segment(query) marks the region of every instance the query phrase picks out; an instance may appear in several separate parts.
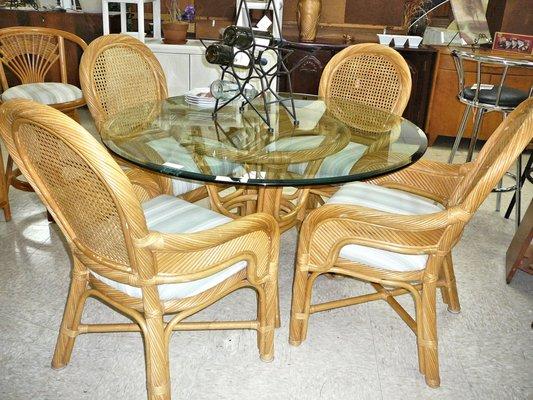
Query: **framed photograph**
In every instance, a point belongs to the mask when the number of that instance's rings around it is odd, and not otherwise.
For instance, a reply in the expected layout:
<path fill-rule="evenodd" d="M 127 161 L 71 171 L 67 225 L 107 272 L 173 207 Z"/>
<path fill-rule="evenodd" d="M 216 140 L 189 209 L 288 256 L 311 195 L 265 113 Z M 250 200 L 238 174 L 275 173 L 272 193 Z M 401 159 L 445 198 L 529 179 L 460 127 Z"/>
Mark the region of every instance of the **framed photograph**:
<path fill-rule="evenodd" d="M 500 32 L 496 32 L 495 35 L 493 45 L 493 50 L 505 51 L 524 54 L 527 55 L 533 55 L 533 36 L 529 35 L 516 34 L 510 33 Z"/>
<path fill-rule="evenodd" d="M 484 44 L 491 43 L 491 37 L 485 13 L 485 9 L 481 0 L 451 0 L 452 10 L 459 29 L 461 38 L 469 45 L 476 44 Z"/>

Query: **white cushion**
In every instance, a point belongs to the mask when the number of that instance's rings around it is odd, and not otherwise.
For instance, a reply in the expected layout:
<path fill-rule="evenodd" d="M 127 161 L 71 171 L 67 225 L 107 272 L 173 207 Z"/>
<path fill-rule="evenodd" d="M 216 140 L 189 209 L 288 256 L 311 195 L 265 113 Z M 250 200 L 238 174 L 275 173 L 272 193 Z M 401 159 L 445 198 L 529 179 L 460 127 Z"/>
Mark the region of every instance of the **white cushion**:
<path fill-rule="evenodd" d="M 49 105 L 70 102 L 82 99 L 83 97 L 82 91 L 77 87 L 73 85 L 53 82 L 46 82 L 42 83 L 36 83 L 24 84 L 12 87 L 3 92 L 1 98 L 3 102 L 15 99 L 29 99 L 40 103 Z"/>
<path fill-rule="evenodd" d="M 357 205 L 390 213 L 406 215 L 419 215 L 435 213 L 443 210 L 442 206 L 422 197 L 398 190 L 360 182 L 356 182 L 343 185 L 326 203 L 328 204 L 344 204 Z M 428 257 L 427 255 L 408 255 L 359 245 L 351 244 L 343 247 L 339 253 L 339 257 L 372 267 L 403 272 L 421 270 L 425 268 Z"/>
<path fill-rule="evenodd" d="M 232 221 L 231 219 L 207 209 L 168 195 L 162 195 L 143 203 L 143 208 L 148 228 L 153 231 L 157 231 L 165 233 L 191 233 L 206 230 Z M 163 284 L 158 287 L 160 299 L 164 301 L 189 297 L 205 291 L 217 285 L 248 266 L 245 261 L 241 261 L 208 277 L 185 283 Z M 133 297 L 138 298 L 142 297 L 142 292 L 140 288 L 135 287 L 114 281 L 91 272 L 95 277 L 110 286 Z"/>

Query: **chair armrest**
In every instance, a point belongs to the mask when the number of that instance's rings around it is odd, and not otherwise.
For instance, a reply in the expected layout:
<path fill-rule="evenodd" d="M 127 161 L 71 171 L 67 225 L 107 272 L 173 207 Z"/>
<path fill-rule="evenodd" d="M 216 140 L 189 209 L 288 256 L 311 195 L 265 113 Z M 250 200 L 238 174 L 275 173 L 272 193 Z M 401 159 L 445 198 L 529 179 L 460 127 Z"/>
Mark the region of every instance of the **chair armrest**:
<path fill-rule="evenodd" d="M 151 172 L 137 168 L 132 168 L 125 171 L 126 175 L 132 184 L 135 194 L 141 203 L 149 200 L 159 195 L 167 194 L 172 196 L 172 184 L 170 178 Z"/>
<path fill-rule="evenodd" d="M 299 251 L 299 257 L 307 258 L 308 262 L 318 269 L 326 269 L 334 263 L 342 247 L 349 244 L 356 244 L 406 254 L 433 254 L 437 252 L 445 230 L 449 226 L 455 224 L 463 224 L 470 219 L 470 214 L 457 207 L 431 214 L 421 215 L 403 215 L 388 213 L 360 206 L 350 205 L 330 204 L 312 211 L 305 220 L 300 230 Z"/>
<path fill-rule="evenodd" d="M 248 278 L 254 283 L 260 283 L 273 274 L 277 274 L 279 251 L 279 227 L 273 216 L 263 213 L 256 213 L 201 232 L 180 234 L 169 234 L 151 231 L 146 237 L 135 241 L 135 247 L 150 249 L 154 252 L 158 265 L 158 273 L 157 278 L 160 283 L 171 283 L 184 282 L 209 276 L 240 261 L 247 261 Z"/>
<path fill-rule="evenodd" d="M 449 164 L 426 160 L 419 160 L 418 162 L 406 168 L 384 176 L 369 180 L 368 182 L 373 184 L 401 190 L 425 197 L 446 205 L 449 199 L 467 171 L 471 168 L 471 164 Z"/>

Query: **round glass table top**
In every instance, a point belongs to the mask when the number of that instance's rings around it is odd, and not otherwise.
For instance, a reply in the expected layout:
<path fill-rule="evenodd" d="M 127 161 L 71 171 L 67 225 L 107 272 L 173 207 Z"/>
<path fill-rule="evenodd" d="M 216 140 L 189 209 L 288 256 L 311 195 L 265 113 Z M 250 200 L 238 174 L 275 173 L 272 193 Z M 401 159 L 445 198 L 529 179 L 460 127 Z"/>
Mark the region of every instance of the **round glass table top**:
<path fill-rule="evenodd" d="M 424 132 L 408 120 L 374 107 L 340 99 L 322 99 L 307 95 L 293 95 L 297 121 L 296 125 L 285 107 L 291 108 L 291 101 L 287 97 L 285 102 L 264 105 L 263 100 L 257 99 L 252 105 L 264 115 L 266 106 L 269 110 L 271 130 L 250 105 L 242 107 L 241 102 L 235 101 L 222 109 L 213 118 L 213 108 L 188 104 L 183 96 L 170 98 L 162 101 L 148 102 L 126 109 L 103 122 L 101 131 L 103 142 L 116 155 L 141 167 L 168 175 L 197 181 L 249 185 L 296 186 L 329 184 L 363 180 L 402 168 L 418 160 L 426 150 L 427 140 Z"/>

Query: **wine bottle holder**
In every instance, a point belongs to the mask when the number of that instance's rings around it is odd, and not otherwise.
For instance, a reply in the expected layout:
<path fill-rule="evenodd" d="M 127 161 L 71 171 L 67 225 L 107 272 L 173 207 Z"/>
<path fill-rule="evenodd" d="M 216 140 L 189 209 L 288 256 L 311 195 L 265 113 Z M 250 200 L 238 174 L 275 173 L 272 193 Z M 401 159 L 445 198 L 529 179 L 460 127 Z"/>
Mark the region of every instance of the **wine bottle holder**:
<path fill-rule="evenodd" d="M 280 34 L 279 38 L 274 37 L 270 45 L 262 44 L 262 40 L 256 41 L 253 28 L 252 32 L 252 45 L 246 49 L 233 48 L 233 62 L 226 65 L 219 65 L 222 70 L 221 80 L 231 78 L 238 85 L 238 91 L 229 99 L 217 99 L 213 113 L 213 118 L 216 119 L 219 111 L 237 99 L 243 99 L 239 110 L 243 111 L 245 106 L 249 105 L 260 117 L 272 132 L 273 130 L 270 107 L 277 104 L 285 109 L 292 119 L 295 125 L 299 124 L 296 113 L 292 90 L 291 71 L 287 68 L 286 61 L 293 51 L 284 47 L 284 42 Z M 281 32 L 281 21 L 274 0 L 267 0 L 263 15 L 267 15 L 268 11 L 272 10 L 273 22 L 278 32 Z M 244 12 L 248 26 L 252 27 L 252 22 L 250 16 L 250 9 L 246 0 L 241 0 L 236 14 L 235 25 L 239 22 L 240 13 Z M 276 78 L 286 75 L 288 91 L 282 98 L 278 93 L 275 86 Z M 260 86 L 253 97 L 249 97 L 247 88 L 254 81 L 260 81 Z M 235 65 L 235 59 L 249 59 L 251 63 L 246 67 Z M 263 59 L 265 55 L 269 55 L 276 60 L 272 65 L 264 64 Z M 261 99 L 263 104 L 263 110 L 259 109 L 253 101 L 257 99 Z M 207 48 L 205 41 L 201 39 L 203 45 Z M 225 45 L 224 42 L 218 42 L 217 45 Z"/>

